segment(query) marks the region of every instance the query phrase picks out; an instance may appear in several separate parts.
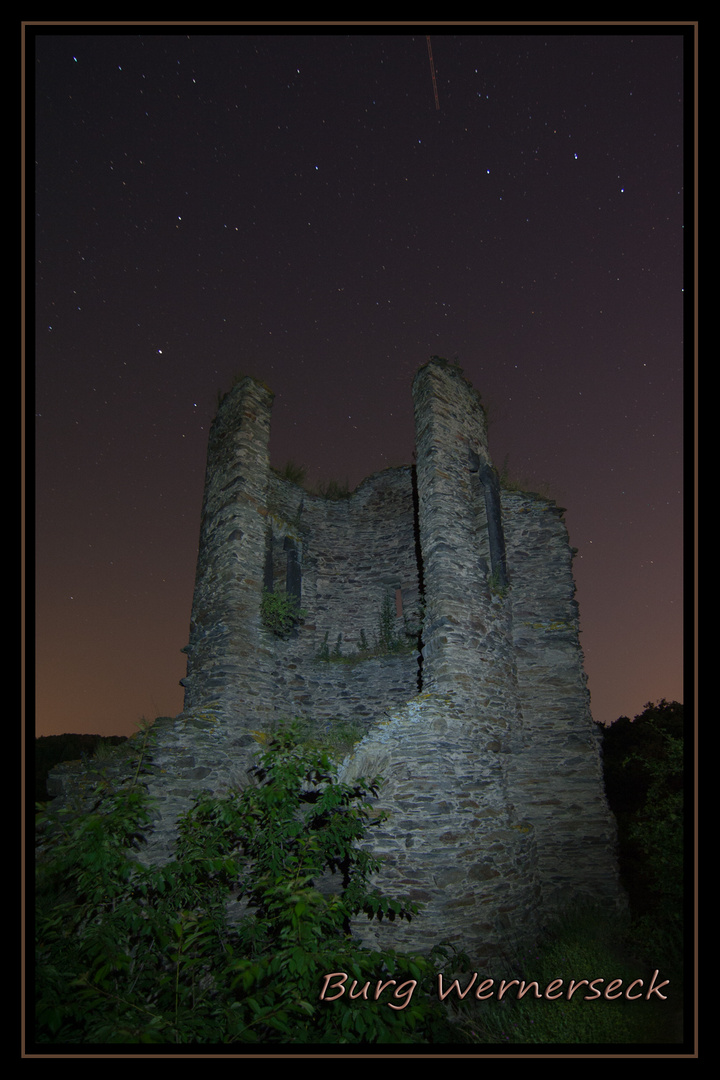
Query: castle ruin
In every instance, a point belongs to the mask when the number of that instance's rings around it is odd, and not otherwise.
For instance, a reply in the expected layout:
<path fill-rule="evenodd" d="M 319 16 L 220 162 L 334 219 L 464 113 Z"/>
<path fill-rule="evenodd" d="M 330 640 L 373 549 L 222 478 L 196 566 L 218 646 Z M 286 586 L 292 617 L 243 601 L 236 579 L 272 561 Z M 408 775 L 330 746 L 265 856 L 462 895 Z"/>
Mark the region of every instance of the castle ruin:
<path fill-rule="evenodd" d="M 592 720 L 580 643 L 571 550 L 559 506 L 537 495 L 501 489 L 489 455 L 485 415 L 478 395 L 456 365 L 434 358 L 418 370 L 412 385 L 416 430 L 416 465 L 385 470 L 366 479 L 348 498 L 333 500 L 309 493 L 269 467 L 272 391 L 247 377 L 223 398 L 210 433 L 196 581 L 187 658 L 184 713 L 159 723 L 150 788 L 160 810 L 147 857 L 168 852 L 174 819 L 200 788 L 220 793 L 245 780 L 262 732 L 289 718 L 301 718 L 321 734 L 339 722 L 354 727 L 358 741 L 340 769 L 344 779 L 379 774 L 385 779 L 378 802 L 389 818 L 373 832 L 373 849 L 385 859 L 378 886 L 422 903 L 422 914 L 410 924 L 364 923 L 357 930 L 368 944 L 423 949 L 443 940 L 456 943 L 480 961 L 491 959 L 571 900 L 584 896 L 610 906 L 622 902 L 615 853 L 615 823 L 606 803 L 597 730 Z M 264 590 L 294 596 L 305 614 L 293 631 L 281 638 L 264 624 L 261 609 Z"/>

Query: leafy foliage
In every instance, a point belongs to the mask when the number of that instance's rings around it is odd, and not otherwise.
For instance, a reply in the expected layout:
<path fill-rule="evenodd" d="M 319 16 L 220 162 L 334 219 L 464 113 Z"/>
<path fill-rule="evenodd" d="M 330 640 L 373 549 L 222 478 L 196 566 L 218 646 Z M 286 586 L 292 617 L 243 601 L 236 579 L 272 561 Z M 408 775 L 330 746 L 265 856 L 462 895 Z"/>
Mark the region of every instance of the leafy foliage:
<path fill-rule="evenodd" d="M 282 638 L 287 637 L 304 616 L 305 612 L 301 610 L 297 598 L 288 593 L 271 591 L 264 588 L 261 603 L 261 616 L 263 624 L 277 636 Z"/>
<path fill-rule="evenodd" d="M 175 860 L 161 867 L 144 867 L 132 856 L 151 814 L 143 787 L 135 783 L 100 792 L 92 813 L 55 815 L 43 810 L 39 816 L 37 875 L 36 1037 L 37 1043 L 353 1043 L 457 1041 L 459 1034 L 448 1029 L 447 1012 L 426 997 L 421 984 L 432 988 L 434 969 L 426 958 L 365 949 L 348 934 L 353 920 L 363 914 L 371 919 L 411 919 L 416 906 L 372 891 L 368 880 L 379 864 L 361 843 L 374 818 L 368 802 L 379 781 L 338 784 L 326 754 L 297 747 L 292 732 L 281 732 L 270 742 L 257 767 L 254 785 L 225 799 L 202 797 L 181 821 Z M 341 971 L 361 983 L 381 978 L 420 984 L 402 1009 L 389 1008 L 385 1001 L 343 998 L 330 1002 L 318 1000 L 325 975 Z M 317 887 L 325 876 L 334 875 L 335 888 L 321 892 Z M 228 918 L 228 895 L 233 889 L 237 918 Z"/>
<path fill-rule="evenodd" d="M 66 733 L 59 735 L 42 736 L 36 738 L 34 744 L 35 776 L 35 800 L 40 801 L 47 801 L 49 797 L 46 784 L 49 771 L 61 762 L 87 759 L 93 756 L 99 757 L 110 747 L 115 747 L 126 742 L 126 736 L 103 736 L 91 734 L 71 734 Z"/>
<path fill-rule="evenodd" d="M 628 890 L 635 917 L 634 934 L 638 949 L 647 955 L 654 954 L 672 958 L 677 971 L 682 968 L 685 860 L 692 847 L 685 834 L 684 801 L 685 770 L 684 766 L 685 746 L 683 705 L 663 700 L 656 704 L 647 703 L 644 712 L 631 721 L 623 716 L 603 732 L 603 749 L 608 800 L 618 820 L 621 874 Z"/>

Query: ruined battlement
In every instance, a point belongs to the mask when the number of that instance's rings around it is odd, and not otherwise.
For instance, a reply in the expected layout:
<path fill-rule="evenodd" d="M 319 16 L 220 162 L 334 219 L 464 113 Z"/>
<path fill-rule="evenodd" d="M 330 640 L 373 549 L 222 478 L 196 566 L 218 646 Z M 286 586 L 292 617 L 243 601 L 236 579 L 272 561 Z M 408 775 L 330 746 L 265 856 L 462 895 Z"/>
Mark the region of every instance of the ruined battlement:
<path fill-rule="evenodd" d="M 321 733 L 339 720 L 356 731 L 356 745 L 342 766 L 344 778 L 379 773 L 385 778 L 379 801 L 390 817 L 373 835 L 374 847 L 385 859 L 379 886 L 423 902 L 423 915 L 408 925 L 357 927 L 368 942 L 423 949 L 448 938 L 482 959 L 499 954 L 509 937 L 531 934 L 534 923 L 582 893 L 606 904 L 622 902 L 615 855 L 615 825 L 605 800 L 598 737 L 591 717 L 581 649 L 570 546 L 561 511 L 553 502 L 530 494 L 501 490 L 489 453 L 485 416 L 478 394 L 456 365 L 434 358 L 418 370 L 412 385 L 416 431 L 416 465 L 382 471 L 368 478 L 347 498 L 328 501 L 281 477 L 268 464 L 272 391 L 249 377 L 235 386 L 221 402 L 210 437 L 187 665 L 184 712 L 159 733 L 151 791 L 161 808 L 149 857 L 163 857 L 172 841 L 172 822 L 198 786 L 220 792 L 242 781 L 257 744 L 254 733 L 299 716 Z M 292 632 L 280 638 L 262 621 L 263 590 L 295 597 L 304 615 Z"/>

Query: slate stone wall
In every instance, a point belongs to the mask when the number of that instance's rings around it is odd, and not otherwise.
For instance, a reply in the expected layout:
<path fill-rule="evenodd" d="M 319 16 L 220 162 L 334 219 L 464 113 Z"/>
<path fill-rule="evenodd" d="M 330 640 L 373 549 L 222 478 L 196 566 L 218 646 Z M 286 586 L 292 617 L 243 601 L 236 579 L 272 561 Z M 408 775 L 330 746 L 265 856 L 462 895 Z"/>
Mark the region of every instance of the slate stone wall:
<path fill-rule="evenodd" d="M 265 562 L 270 416 L 273 394 L 266 387 L 248 378 L 232 389 L 221 402 L 209 435 L 208 456 L 194 596 L 192 609 L 187 674 L 184 680 L 186 713 L 213 706 L 231 727 L 263 727 L 271 720 L 274 689 L 270 675 L 272 651 L 267 635 L 262 632 L 260 610 Z"/>
<path fill-rule="evenodd" d="M 372 923 L 358 919 L 353 930 L 368 946 L 427 950 L 444 941 L 468 952 L 478 966 L 491 965 L 537 935 L 542 909 L 542 896 L 533 823 L 519 816 L 509 799 L 504 741 L 497 736 L 494 723 L 469 711 L 463 694 L 432 692 L 420 694 L 369 732 L 343 766 L 341 779 L 379 775 L 385 779 L 376 808 L 388 815 L 384 824 L 372 828 L 372 849 L 385 860 L 374 884 L 389 894 L 407 897 L 422 905 L 422 917 L 410 923 Z"/>
<path fill-rule="evenodd" d="M 225 398 L 211 436 L 188 657 L 185 713 L 211 709 L 231 728 L 264 730 L 281 720 L 296 717 L 315 721 L 320 728 L 337 719 L 358 724 L 363 731 L 388 707 L 401 703 L 418 690 L 419 660 L 420 595 L 412 469 L 391 469 L 366 479 L 350 497 L 333 500 L 310 494 L 271 471 L 267 453 L 271 397 L 248 379 Z M 281 639 L 263 625 L 260 610 L 263 588 L 296 595 L 304 616 L 290 636 Z M 390 630 L 402 648 L 377 656 L 383 607 L 387 599 L 393 612 Z"/>
<path fill-rule="evenodd" d="M 433 357 L 414 377 L 417 468 L 390 469 L 370 477 L 347 499 L 329 500 L 309 493 L 275 473 L 268 464 L 272 391 L 247 378 L 222 401 L 210 436 L 183 714 L 159 723 L 150 788 L 159 808 L 145 859 L 163 860 L 172 850 L 175 820 L 199 788 L 221 792 L 245 782 L 258 745 L 254 733 L 296 716 L 320 734 L 338 723 L 351 726 L 358 742 L 340 770 L 343 778 L 380 774 L 385 778 L 377 805 L 390 816 L 372 835 L 373 848 L 386 859 L 377 885 L 423 902 L 423 916 L 409 925 L 359 923 L 355 930 L 371 944 L 425 949 L 449 939 L 487 963 L 535 933 L 537 924 L 580 893 L 611 904 L 623 904 L 615 857 L 615 825 L 605 800 L 598 740 L 591 717 L 581 648 L 570 547 L 560 507 L 538 496 L 501 491 L 489 453 L 485 417 L 479 396 L 457 366 Z M 298 598 L 304 617 L 290 636 L 280 639 L 261 623 L 262 588 L 288 592 Z M 376 649 L 389 633 L 403 648 Z"/>
<path fill-rule="evenodd" d="M 300 602 L 305 616 L 292 637 L 283 641 L 266 632 L 273 654 L 277 717 L 298 716 L 324 726 L 335 719 L 358 724 L 364 731 L 386 708 L 401 703 L 418 690 L 419 666 L 417 639 L 420 623 L 420 589 L 416 548 L 412 469 L 390 469 L 367 479 L 349 498 L 331 500 L 308 494 L 270 474 L 270 498 L 274 511 L 269 526 L 274 552 L 284 549 L 286 537 L 293 535 L 301 584 Z M 403 648 L 385 655 L 372 656 L 380 642 L 383 605 L 387 600 L 393 614 L 388 628 Z M 275 555 L 273 586 L 281 591 L 287 588 L 287 567 Z"/>
<path fill-rule="evenodd" d="M 511 581 L 513 639 L 520 707 L 523 719 L 519 745 L 511 759 L 511 780 L 514 800 L 519 810 L 533 820 L 537 832 L 539 867 L 543 883 L 544 905 L 550 911 L 578 886 L 601 901 L 614 903 L 621 894 L 615 853 L 616 825 L 605 798 L 599 731 L 593 723 L 580 641 L 579 618 L 572 567 L 573 554 L 560 508 L 554 502 L 524 493 L 503 493 L 503 507 Z"/>

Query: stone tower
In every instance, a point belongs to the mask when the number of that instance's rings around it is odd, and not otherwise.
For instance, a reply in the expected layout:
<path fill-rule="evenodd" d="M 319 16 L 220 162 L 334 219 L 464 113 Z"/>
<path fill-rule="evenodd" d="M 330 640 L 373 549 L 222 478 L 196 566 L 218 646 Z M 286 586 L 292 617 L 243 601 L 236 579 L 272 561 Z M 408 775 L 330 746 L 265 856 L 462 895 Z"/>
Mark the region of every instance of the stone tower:
<path fill-rule="evenodd" d="M 298 716 L 321 732 L 338 721 L 353 725 L 359 740 L 341 768 L 342 776 L 383 775 L 380 803 L 390 816 L 372 840 L 385 862 L 378 885 L 423 903 L 422 916 L 410 924 L 358 925 L 367 943 L 424 949 L 448 939 L 487 962 L 568 901 L 584 894 L 606 904 L 622 904 L 615 854 L 615 825 L 605 800 L 598 737 L 590 712 L 579 634 L 571 551 L 560 508 L 536 495 L 501 490 L 489 453 L 485 417 L 478 395 L 456 365 L 434 358 L 419 370 L 413 382 L 417 464 L 372 475 L 347 499 L 329 500 L 309 493 L 270 470 L 268 454 L 272 392 L 251 378 L 242 381 L 223 399 L 211 430 L 188 658 L 184 712 L 161 731 L 155 756 L 164 773 L 154 781 L 166 824 L 157 828 L 156 856 L 170 839 L 169 824 L 198 785 L 219 792 L 242 780 L 256 746 L 253 733 Z M 292 635 L 280 639 L 262 624 L 262 589 L 294 594 L 306 615 Z M 382 623 L 406 648 L 374 649 Z"/>

